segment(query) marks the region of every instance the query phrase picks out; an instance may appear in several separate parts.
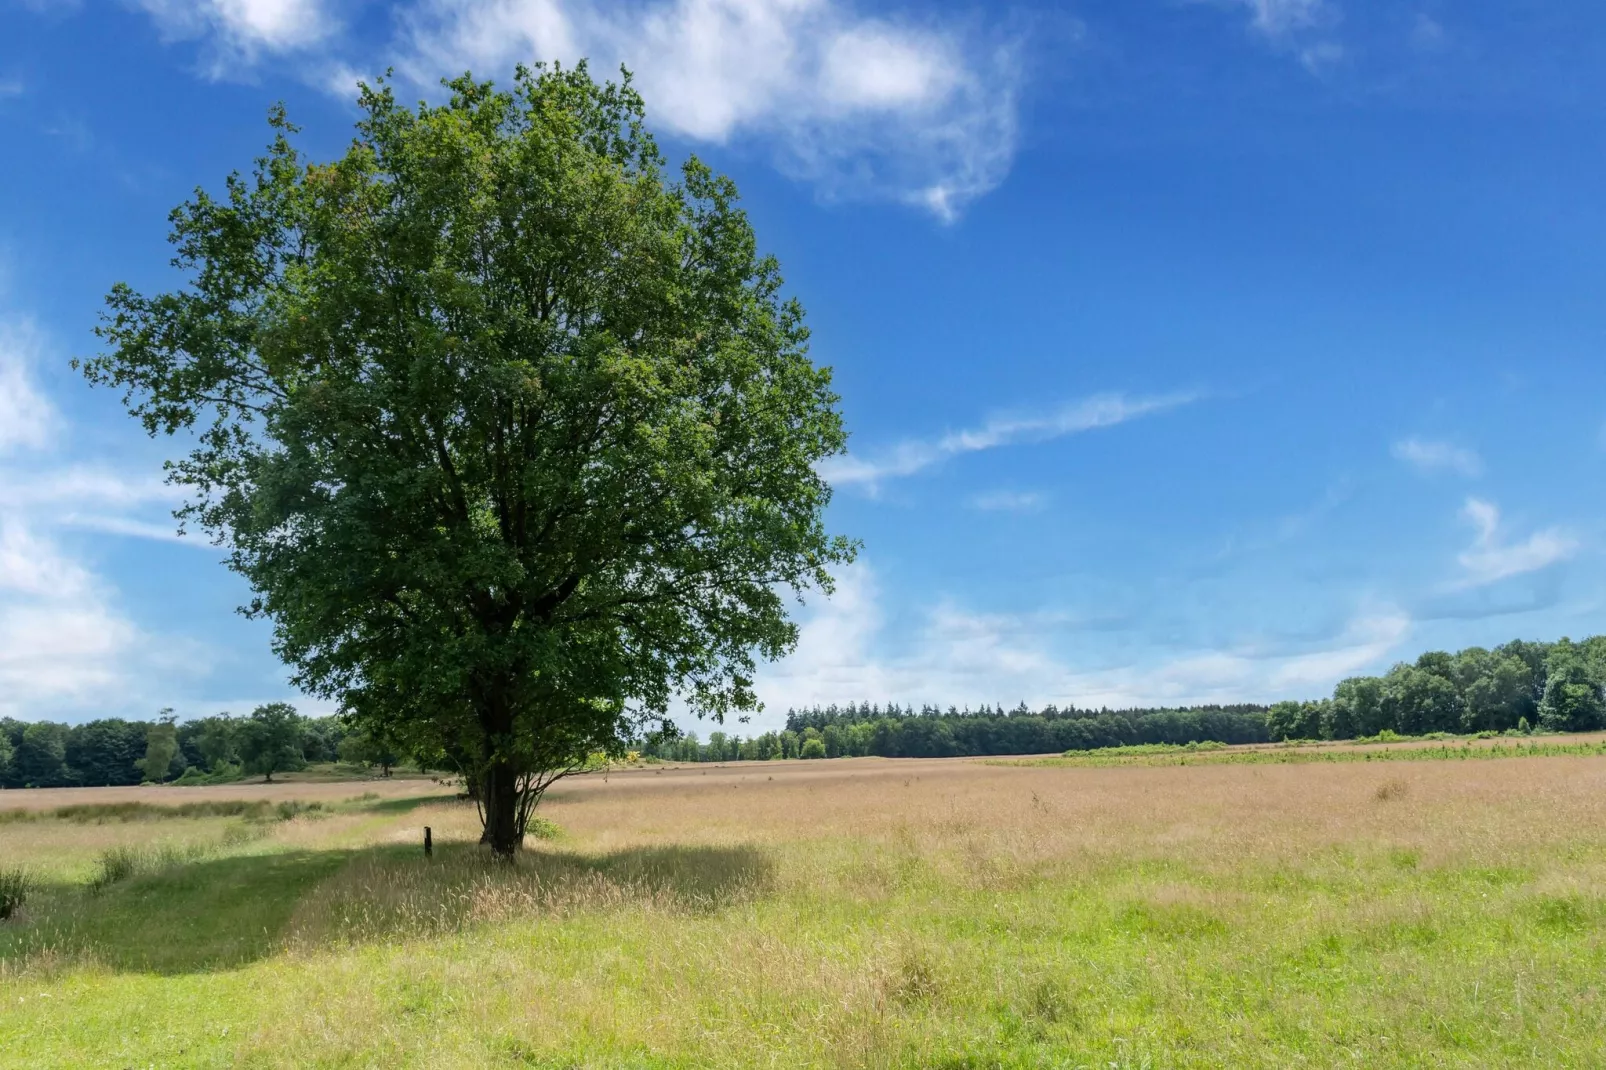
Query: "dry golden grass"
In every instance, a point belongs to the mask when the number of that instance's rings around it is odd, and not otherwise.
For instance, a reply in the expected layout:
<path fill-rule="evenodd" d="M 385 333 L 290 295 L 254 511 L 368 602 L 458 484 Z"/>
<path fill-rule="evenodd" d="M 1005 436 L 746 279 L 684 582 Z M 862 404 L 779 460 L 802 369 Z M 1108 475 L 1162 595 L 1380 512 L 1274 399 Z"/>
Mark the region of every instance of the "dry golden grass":
<path fill-rule="evenodd" d="M 0 1049 L 18 1065 L 102 1065 L 695 1067 L 1418 1066 L 1606 1066 L 1606 758 L 1546 758 L 1477 761 L 1109 768 L 1004 767 L 964 761 L 862 759 L 639 769 L 560 783 L 540 811 L 563 830 L 508 869 L 481 856 L 474 808 L 451 802 L 350 809 L 281 823 L 233 872 L 276 920 L 247 946 L 213 934 L 206 955 L 141 959 L 111 947 L 122 930 L 84 913 L 78 927 L 102 945 L 60 939 L 33 960 L 0 944 Z M 182 873 L 141 883 L 100 909 L 207 912 L 203 886 Z M 423 825 L 434 828 L 438 854 L 427 863 L 418 847 Z M 276 856 L 283 871 L 257 872 Z"/>
<path fill-rule="evenodd" d="M 253 780 L 220 785 L 190 786 L 153 785 L 82 788 L 39 788 L 0 790 L 0 812 L 17 809 L 44 810 L 67 806 L 95 805 L 140 802 L 156 806 L 171 806 L 209 800 L 335 802 L 370 793 L 381 799 L 402 799 L 437 795 L 454 790 L 426 778 L 399 778 L 353 781 L 301 782 L 279 781 L 269 783 Z"/>

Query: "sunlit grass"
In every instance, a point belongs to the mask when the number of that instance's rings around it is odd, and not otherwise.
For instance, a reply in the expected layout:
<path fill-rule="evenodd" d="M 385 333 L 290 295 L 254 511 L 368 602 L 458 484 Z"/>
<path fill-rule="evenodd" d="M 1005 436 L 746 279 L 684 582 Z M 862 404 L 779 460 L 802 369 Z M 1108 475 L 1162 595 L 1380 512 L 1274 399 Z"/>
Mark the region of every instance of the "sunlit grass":
<path fill-rule="evenodd" d="M 46 883 L 0 935 L 0 1065 L 852 1067 L 1588 1066 L 1606 1064 L 1606 758 L 1537 757 L 1501 760 L 1138 768 L 1003 768 L 975 763 L 864 760 L 640 772 L 566 785 L 542 809 L 563 834 L 535 842 L 512 868 L 479 853 L 472 806 L 368 800 L 273 824 L 262 840 L 140 872 L 93 895 L 84 881 Z M 137 834 L 155 822 L 69 827 Z M 419 844 L 423 824 L 433 827 L 437 853 L 426 861 Z M 0 825 L 0 850 L 32 826 Z"/>

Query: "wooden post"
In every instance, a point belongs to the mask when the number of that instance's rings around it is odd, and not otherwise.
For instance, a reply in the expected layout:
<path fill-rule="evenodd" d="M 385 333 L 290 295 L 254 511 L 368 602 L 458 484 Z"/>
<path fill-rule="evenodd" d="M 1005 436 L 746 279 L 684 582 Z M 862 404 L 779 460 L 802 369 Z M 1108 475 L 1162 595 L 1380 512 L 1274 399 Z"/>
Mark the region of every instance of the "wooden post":
<path fill-rule="evenodd" d="M 432 856 L 432 832 L 430 826 L 425 826 L 424 831 L 424 852 L 427 858 Z"/>

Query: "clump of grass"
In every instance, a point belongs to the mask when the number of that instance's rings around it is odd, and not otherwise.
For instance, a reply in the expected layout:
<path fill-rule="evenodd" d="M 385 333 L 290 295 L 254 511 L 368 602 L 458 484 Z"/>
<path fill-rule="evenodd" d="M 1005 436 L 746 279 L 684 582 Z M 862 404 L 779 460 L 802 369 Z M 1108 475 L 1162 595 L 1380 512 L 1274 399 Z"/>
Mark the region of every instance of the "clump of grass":
<path fill-rule="evenodd" d="M 1408 791 L 1408 785 L 1403 781 L 1395 779 L 1384 783 L 1375 790 L 1374 795 L 1375 800 L 1386 802 L 1404 797 Z"/>
<path fill-rule="evenodd" d="M 98 892 L 130 878 L 143 867 L 145 851 L 126 845 L 116 845 L 101 852 L 96 860 L 97 872 L 91 880 L 89 886 L 92 891 Z"/>
<path fill-rule="evenodd" d="M 269 831 L 258 823 L 229 827 L 217 841 L 197 843 L 160 843 L 144 847 L 116 845 L 101 852 L 96 860 L 96 872 L 89 882 L 90 891 L 97 893 L 136 876 L 160 871 L 206 859 L 234 847 L 260 839 Z"/>
<path fill-rule="evenodd" d="M 32 877 L 26 869 L 16 866 L 0 867 L 0 921 L 11 919 L 25 903 L 32 889 Z"/>

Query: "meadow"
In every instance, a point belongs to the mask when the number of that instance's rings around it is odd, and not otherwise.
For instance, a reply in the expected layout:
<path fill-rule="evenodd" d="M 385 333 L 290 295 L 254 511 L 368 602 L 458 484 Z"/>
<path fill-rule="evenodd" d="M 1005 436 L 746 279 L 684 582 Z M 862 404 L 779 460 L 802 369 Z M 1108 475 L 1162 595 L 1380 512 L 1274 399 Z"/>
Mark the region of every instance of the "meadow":
<path fill-rule="evenodd" d="M 428 782 L 0 792 L 0 868 L 26 866 L 34 888 L 0 933 L 0 1061 L 5 1066 L 1015 1067 L 1606 1066 L 1606 755 L 1585 750 L 1461 759 L 1425 744 L 1386 748 L 1391 760 L 1231 760 L 1135 754 L 1106 764 L 879 758 L 647 767 L 561 783 L 542 806 L 543 830 L 512 868 L 482 857 L 475 811 Z M 434 858 L 420 850 L 423 825 L 434 828 Z"/>

